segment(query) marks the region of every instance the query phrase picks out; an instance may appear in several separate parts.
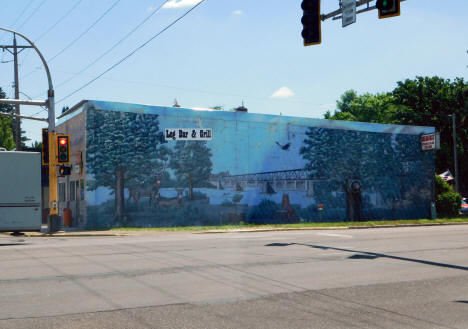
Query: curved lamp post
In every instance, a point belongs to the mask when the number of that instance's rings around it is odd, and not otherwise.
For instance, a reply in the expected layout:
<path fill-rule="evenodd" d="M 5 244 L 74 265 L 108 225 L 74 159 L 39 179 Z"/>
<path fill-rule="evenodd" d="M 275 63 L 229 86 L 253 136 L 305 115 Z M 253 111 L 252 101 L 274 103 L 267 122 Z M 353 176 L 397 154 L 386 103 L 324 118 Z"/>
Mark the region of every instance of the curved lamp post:
<path fill-rule="evenodd" d="M 50 217 L 54 216 L 58 217 L 57 186 L 57 175 L 56 168 L 57 164 L 56 157 L 55 128 L 55 108 L 54 91 L 50 71 L 45 59 L 42 54 L 32 41 L 22 34 L 16 31 L 0 27 L 0 30 L 12 33 L 21 37 L 30 44 L 30 47 L 34 49 L 39 56 L 44 66 L 47 75 L 48 83 L 48 97 L 46 101 L 34 100 L 6 99 L 0 99 L 0 103 L 13 105 L 18 104 L 31 105 L 46 106 L 48 109 L 48 120 L 43 120 L 48 122 L 49 158 L 49 201 Z M 13 115 L 20 118 L 30 119 L 30 117 Z M 50 230 L 50 221 L 49 223 L 49 232 Z"/>

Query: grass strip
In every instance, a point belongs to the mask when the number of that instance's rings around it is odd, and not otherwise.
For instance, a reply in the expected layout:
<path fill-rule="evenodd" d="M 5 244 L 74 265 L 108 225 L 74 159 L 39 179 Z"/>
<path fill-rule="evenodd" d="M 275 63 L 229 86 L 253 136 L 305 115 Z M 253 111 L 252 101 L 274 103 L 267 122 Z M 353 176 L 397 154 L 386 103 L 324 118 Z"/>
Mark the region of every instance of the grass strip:
<path fill-rule="evenodd" d="M 113 231 L 212 231 L 235 230 L 250 229 L 254 230 L 269 229 L 297 229 L 337 227 L 347 228 L 348 227 L 362 226 L 369 227 L 379 226 L 418 225 L 439 224 L 462 223 L 468 223 L 468 218 L 444 218 L 432 220 L 430 219 L 408 220 L 388 220 L 374 221 L 352 222 L 325 222 L 321 223 L 313 222 L 305 222 L 285 224 L 267 224 L 263 225 L 251 224 L 227 225 L 211 226 L 188 226 L 166 227 L 147 227 L 143 228 L 139 227 L 121 227 L 109 228 Z"/>

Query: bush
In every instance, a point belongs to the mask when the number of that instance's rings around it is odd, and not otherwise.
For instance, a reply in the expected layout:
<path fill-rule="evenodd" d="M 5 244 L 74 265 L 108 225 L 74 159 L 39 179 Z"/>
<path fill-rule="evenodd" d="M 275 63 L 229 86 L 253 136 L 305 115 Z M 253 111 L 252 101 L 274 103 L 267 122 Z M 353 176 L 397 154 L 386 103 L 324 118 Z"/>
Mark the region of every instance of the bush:
<path fill-rule="evenodd" d="M 280 208 L 280 206 L 276 204 L 276 203 L 272 201 L 267 199 L 263 199 L 257 206 L 254 206 L 251 212 L 248 216 L 248 218 L 249 222 L 253 223 L 257 223 L 258 220 L 269 220 L 273 222 L 278 217 L 277 212 Z"/>
<path fill-rule="evenodd" d="M 450 192 L 454 192 L 453 188 L 443 179 L 437 175 L 435 177 L 435 183 L 436 195 L 437 195 Z"/>
<path fill-rule="evenodd" d="M 454 217 L 458 215 L 461 207 L 461 197 L 458 193 L 452 192 L 446 192 L 436 196 L 436 209 L 439 217 Z"/>
<path fill-rule="evenodd" d="M 435 184 L 436 196 L 436 210 L 439 217 L 453 217 L 458 216 L 461 206 L 461 196 L 457 193 L 455 193 L 452 187 L 443 179 L 436 174 Z"/>

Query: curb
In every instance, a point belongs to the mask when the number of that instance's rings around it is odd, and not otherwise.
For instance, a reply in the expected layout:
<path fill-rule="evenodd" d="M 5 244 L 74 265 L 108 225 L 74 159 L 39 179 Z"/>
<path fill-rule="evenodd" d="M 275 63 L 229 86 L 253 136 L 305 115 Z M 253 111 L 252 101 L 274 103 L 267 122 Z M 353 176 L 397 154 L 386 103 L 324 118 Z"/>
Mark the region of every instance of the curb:
<path fill-rule="evenodd" d="M 464 225 L 468 225 L 468 222 L 456 222 L 452 223 L 428 223 L 414 224 L 386 225 L 365 226 L 351 226 L 347 228 L 350 229 L 361 229 L 380 228 L 387 228 L 404 227 L 408 227 L 429 226 L 443 226 Z"/>
<path fill-rule="evenodd" d="M 320 230 L 333 230 L 348 229 L 351 227 L 343 226 L 341 227 L 314 227 L 292 228 L 272 228 L 250 229 L 244 229 L 222 230 L 217 230 L 201 231 L 193 232 L 193 234 L 204 234 L 227 233 L 254 233 L 259 232 L 282 231 L 297 231 Z"/>
<path fill-rule="evenodd" d="M 279 228 L 251 229 L 217 230 L 203 231 L 197 232 L 193 232 L 193 234 L 204 234 L 227 233 L 252 233 L 259 232 L 282 231 L 296 231 L 319 230 L 336 230 L 359 229 L 387 228 L 409 227 L 430 226 L 439 226 L 462 225 L 468 225 L 468 222 L 457 222 L 453 223 L 432 223 L 410 224 L 379 225 L 365 226 L 348 226 L 326 227 L 314 227 L 292 228 Z"/>

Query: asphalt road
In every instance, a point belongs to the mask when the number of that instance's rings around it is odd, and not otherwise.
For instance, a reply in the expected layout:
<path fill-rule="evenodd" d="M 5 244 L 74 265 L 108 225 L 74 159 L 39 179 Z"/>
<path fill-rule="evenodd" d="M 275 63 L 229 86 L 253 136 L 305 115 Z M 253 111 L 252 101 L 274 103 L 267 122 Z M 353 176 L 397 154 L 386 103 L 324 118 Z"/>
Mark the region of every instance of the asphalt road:
<path fill-rule="evenodd" d="M 140 328 L 422 328 L 468 328 L 468 226 L 454 226 L 313 231 L 209 234 L 177 233 L 158 233 L 132 237 L 111 237 L 25 238 L 0 235 L 0 328 L 97 328 L 101 329 Z"/>

